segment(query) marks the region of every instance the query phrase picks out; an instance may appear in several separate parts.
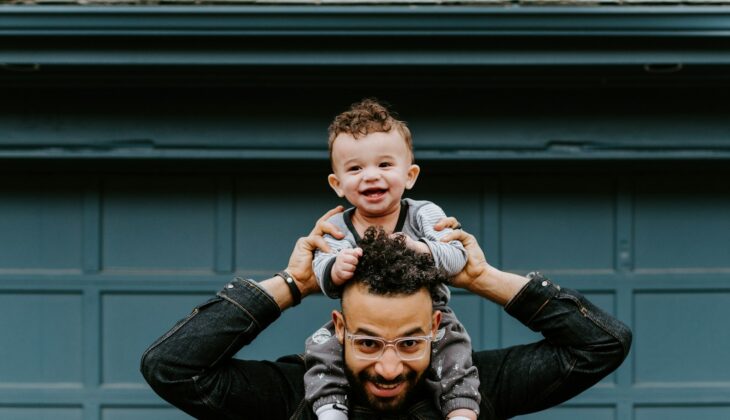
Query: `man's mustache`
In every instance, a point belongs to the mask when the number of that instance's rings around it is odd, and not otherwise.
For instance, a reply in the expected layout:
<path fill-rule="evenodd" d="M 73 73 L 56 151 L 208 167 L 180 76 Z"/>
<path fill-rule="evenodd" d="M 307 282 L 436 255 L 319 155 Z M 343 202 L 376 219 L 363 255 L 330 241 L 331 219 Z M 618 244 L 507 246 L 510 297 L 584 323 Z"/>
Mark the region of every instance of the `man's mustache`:
<path fill-rule="evenodd" d="M 402 374 L 394 378 L 390 379 L 386 379 L 379 375 L 378 374 L 372 375 L 362 370 L 359 375 L 361 383 L 367 381 L 385 385 L 395 385 L 402 382 L 415 380 L 416 376 L 416 372 L 412 371 L 407 372 L 407 374 Z"/>

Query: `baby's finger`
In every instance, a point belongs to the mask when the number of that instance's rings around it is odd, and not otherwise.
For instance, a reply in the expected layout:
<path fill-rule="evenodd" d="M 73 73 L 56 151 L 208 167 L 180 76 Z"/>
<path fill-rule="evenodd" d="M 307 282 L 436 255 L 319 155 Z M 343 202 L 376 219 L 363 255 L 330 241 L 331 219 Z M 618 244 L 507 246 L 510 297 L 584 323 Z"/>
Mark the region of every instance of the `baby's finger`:
<path fill-rule="evenodd" d="M 359 260 L 356 256 L 352 255 L 345 255 L 341 260 L 343 264 L 352 266 L 352 267 L 356 266 L 359 261 Z"/>

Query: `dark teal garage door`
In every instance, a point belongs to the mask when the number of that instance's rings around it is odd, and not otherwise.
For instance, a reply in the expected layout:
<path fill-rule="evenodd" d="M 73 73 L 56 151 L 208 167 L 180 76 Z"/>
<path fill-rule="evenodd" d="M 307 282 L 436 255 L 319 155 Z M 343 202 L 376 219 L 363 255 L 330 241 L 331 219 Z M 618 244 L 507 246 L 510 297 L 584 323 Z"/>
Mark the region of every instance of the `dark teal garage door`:
<path fill-rule="evenodd" d="M 74 419 L 182 419 L 186 416 L 169 407 L 148 389 L 137 370 L 143 349 L 200 301 L 205 300 L 233 275 L 264 279 L 282 267 L 294 242 L 324 210 L 337 203 L 326 185 L 324 172 L 302 170 L 304 174 L 284 176 L 257 170 L 174 172 L 109 171 L 48 173 L 35 171 L 7 171 L 0 181 L 0 329 L 0 419 Z M 651 169 L 566 169 L 561 165 L 452 174 L 444 170 L 430 171 L 428 161 L 412 197 L 435 200 L 479 238 L 493 264 L 520 273 L 539 269 L 564 286 L 580 289 L 596 303 L 632 326 L 636 338 L 630 357 L 619 370 L 587 392 L 563 406 L 528 418 L 539 419 L 628 419 L 645 420 L 730 418 L 727 320 L 730 316 L 730 187 L 727 170 L 708 170 L 698 163 L 673 172 L 665 165 Z M 240 356 L 257 360 L 300 351 L 306 335 L 326 320 L 336 303 L 319 296 L 290 311 Z M 453 306 L 470 331 L 476 347 L 487 349 L 530 341 L 537 338 L 490 303 L 459 293 L 453 298 Z"/>
<path fill-rule="evenodd" d="M 543 1 L 494 1 L 491 7 L 468 5 L 336 6 L 316 5 L 169 6 L 120 7 L 19 5 L 0 6 L 0 420 L 169 420 L 186 418 L 149 391 L 137 369 L 145 347 L 235 275 L 262 279 L 281 269 L 296 238 L 308 231 L 317 217 L 337 202 L 326 184 L 325 125 L 347 104 L 369 95 L 389 100 L 414 130 L 416 154 L 424 170 L 412 197 L 435 200 L 477 235 L 494 265 L 514 272 L 543 271 L 564 286 L 576 288 L 633 328 L 635 341 L 629 358 L 617 372 L 566 405 L 527 418 L 584 420 L 730 420 L 730 337 L 727 326 L 730 310 L 730 12 L 726 6 L 592 7 L 601 2 L 567 2 L 592 6 L 538 7 Z M 304 337 L 326 320 L 336 303 L 315 296 L 283 317 L 241 356 L 264 360 L 301 350 Z M 495 348 L 537 339 L 491 304 L 457 292 L 452 303 L 479 348 Z"/>

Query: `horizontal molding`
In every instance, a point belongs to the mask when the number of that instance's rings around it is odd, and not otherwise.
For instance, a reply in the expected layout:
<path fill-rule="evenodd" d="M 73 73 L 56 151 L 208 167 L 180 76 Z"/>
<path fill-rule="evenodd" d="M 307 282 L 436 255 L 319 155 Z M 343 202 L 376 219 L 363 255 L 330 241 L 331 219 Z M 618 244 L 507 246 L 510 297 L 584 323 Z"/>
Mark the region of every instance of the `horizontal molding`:
<path fill-rule="evenodd" d="M 186 149 L 172 148 L 167 149 L 153 147 L 133 150 L 100 148 L 96 150 L 92 147 L 81 149 L 73 147 L 32 147 L 16 148 L 0 145 L 0 159 L 87 160 L 109 159 L 120 160 L 178 160 L 182 159 L 201 160 L 273 160 L 324 161 L 328 160 L 327 150 L 268 149 L 229 149 L 207 148 Z M 417 150 L 418 161 L 524 161 L 541 160 L 552 161 L 570 160 L 583 161 L 606 160 L 730 160 L 730 149 L 723 147 L 699 149 L 688 146 L 673 149 L 651 148 L 640 149 L 634 148 L 607 150 L 596 150 L 581 148 L 555 150 L 485 149 L 478 148 L 454 150 Z"/>
<path fill-rule="evenodd" d="M 6 406 L 21 407 L 25 406 L 29 408 L 44 407 L 75 408 L 92 401 L 101 403 L 102 405 L 117 406 L 162 407 L 166 406 L 145 384 L 141 383 L 132 389 L 106 389 L 102 386 L 76 389 L 63 389 L 59 387 L 42 384 L 28 383 L 13 387 L 0 387 L 0 408 Z"/>
<path fill-rule="evenodd" d="M 252 278 L 258 281 L 271 277 L 271 271 L 248 271 L 231 274 L 217 274 L 200 275 L 181 272 L 177 274 L 159 275 L 141 272 L 136 274 L 60 274 L 56 275 L 24 273 L 20 274 L 0 273 L 0 293 L 81 293 L 89 287 L 100 293 L 169 293 L 182 294 L 213 293 L 235 277 Z M 597 293 L 613 293 L 619 290 L 631 289 L 635 293 L 692 292 L 721 291 L 730 292 L 730 271 L 720 269 L 716 271 L 708 270 L 704 274 L 670 273 L 650 275 L 611 273 L 574 273 L 546 270 L 545 274 L 562 286 Z M 507 269 L 507 271 L 524 274 L 528 270 Z M 454 289 L 457 294 L 468 293 L 459 289 Z"/>
<path fill-rule="evenodd" d="M 722 6 L 686 7 L 566 6 L 562 7 L 444 6 L 427 5 L 389 6 L 143 6 L 32 6 L 0 5 L 0 37 L 13 40 L 0 43 L 0 63 L 8 70 L 31 71 L 39 66 L 234 66 L 454 66 L 658 65 L 691 64 L 730 65 L 730 9 Z"/>
<path fill-rule="evenodd" d="M 629 36 L 642 38 L 671 36 L 730 37 L 730 9 L 720 6 L 677 7 L 625 6 L 586 7 L 582 6 L 542 7 L 510 7 L 411 5 L 391 6 L 264 6 L 260 5 L 222 6 L 31 6 L 7 5 L 0 7 L 0 36 L 198 36 L 205 37 L 228 36 L 384 36 L 445 36 L 464 35 L 517 36 Z"/>
<path fill-rule="evenodd" d="M 679 383 L 672 387 L 657 387 L 635 386 L 628 388 L 597 385 L 574 398 L 563 406 L 570 407 L 612 406 L 619 400 L 630 403 L 636 407 L 697 407 L 707 405 L 730 406 L 730 388 L 725 383 L 714 386 L 684 386 Z M 108 407 L 164 407 L 159 398 L 143 384 L 128 388 L 105 387 L 77 389 L 63 389 L 39 385 L 28 384 L 17 388 L 0 388 L 0 406 L 55 407 L 74 408 L 91 400 Z"/>
<path fill-rule="evenodd" d="M 273 45 L 252 45 L 229 46 L 222 50 L 208 44 L 202 46 L 184 46 L 168 40 L 149 49 L 128 40 L 128 46 L 106 45 L 103 40 L 97 40 L 93 47 L 59 43 L 52 45 L 27 44 L 19 49 L 0 49 L 0 63 L 4 70 L 27 72 L 46 66 L 194 66 L 202 67 L 223 66 L 271 67 L 312 66 L 340 67 L 361 66 L 379 67 L 434 66 L 446 68 L 464 66 L 536 66 L 543 67 L 566 66 L 672 66 L 703 65 L 724 66 L 730 64 L 730 51 L 726 48 L 705 45 L 705 49 L 678 48 L 672 49 L 643 47 L 640 40 L 634 41 L 634 51 L 628 44 L 616 50 L 604 50 L 597 44 L 594 49 L 569 44 L 536 46 L 531 50 L 518 50 L 519 44 L 511 49 L 492 49 L 475 46 L 461 51 L 457 41 L 448 49 L 415 50 L 412 45 L 390 46 L 381 45 L 379 49 L 365 50 L 335 46 L 304 46 L 282 50 Z M 295 42 L 287 36 L 288 42 Z M 50 34 L 38 36 L 57 36 Z"/>

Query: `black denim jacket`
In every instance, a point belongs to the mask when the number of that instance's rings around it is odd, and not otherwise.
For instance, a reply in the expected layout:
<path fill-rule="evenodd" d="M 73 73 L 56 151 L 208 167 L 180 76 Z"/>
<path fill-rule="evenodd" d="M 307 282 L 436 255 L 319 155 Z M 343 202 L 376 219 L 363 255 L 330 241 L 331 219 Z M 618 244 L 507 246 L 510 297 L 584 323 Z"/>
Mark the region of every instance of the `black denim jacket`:
<path fill-rule="evenodd" d="M 315 419 L 314 413 L 304 400 L 303 380 L 304 368 L 301 356 L 288 356 L 275 362 L 238 360 L 231 357 L 280 316 L 280 310 L 272 297 L 251 280 L 235 279 L 212 299 L 198 307 L 150 346 L 142 356 L 141 370 L 146 380 L 161 397 L 191 415 L 203 419 Z M 506 311 L 531 329 L 542 333 L 545 338 L 539 342 L 502 349 L 474 352 L 473 361 L 479 371 L 481 396 L 480 419 L 503 419 L 551 407 L 569 399 L 590 387 L 618 367 L 628 354 L 632 338 L 629 328 L 588 301 L 576 291 L 561 288 L 539 275 L 533 275 L 530 281 L 505 307 Z M 423 420 L 440 419 L 440 414 L 427 394 L 421 400 L 396 417 L 385 417 L 364 407 L 351 407 L 350 419 L 416 419 Z"/>

